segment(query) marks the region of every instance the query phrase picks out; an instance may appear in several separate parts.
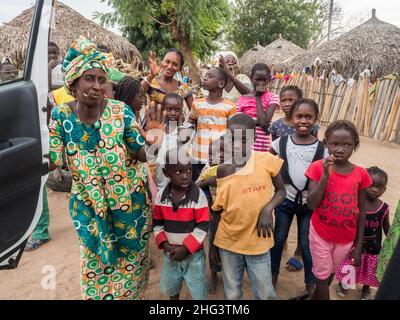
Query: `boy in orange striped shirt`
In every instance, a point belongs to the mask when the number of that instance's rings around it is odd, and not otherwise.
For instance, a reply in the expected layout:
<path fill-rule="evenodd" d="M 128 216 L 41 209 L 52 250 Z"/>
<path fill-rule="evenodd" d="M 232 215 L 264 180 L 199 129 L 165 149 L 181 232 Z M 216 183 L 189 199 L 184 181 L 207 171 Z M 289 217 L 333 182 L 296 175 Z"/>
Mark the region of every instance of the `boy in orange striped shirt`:
<path fill-rule="evenodd" d="M 207 72 L 202 80 L 202 87 L 210 93 L 205 98 L 197 99 L 193 102 L 192 108 L 189 117 L 189 122 L 196 126 L 196 135 L 193 142 L 191 156 L 193 167 L 193 181 L 197 180 L 203 168 L 208 160 L 208 152 L 211 142 L 221 137 L 225 132 L 227 128 L 227 122 L 230 117 L 236 113 L 236 107 L 235 103 L 222 97 L 223 90 L 228 80 L 228 76 L 224 70 L 220 68 L 210 68 Z"/>

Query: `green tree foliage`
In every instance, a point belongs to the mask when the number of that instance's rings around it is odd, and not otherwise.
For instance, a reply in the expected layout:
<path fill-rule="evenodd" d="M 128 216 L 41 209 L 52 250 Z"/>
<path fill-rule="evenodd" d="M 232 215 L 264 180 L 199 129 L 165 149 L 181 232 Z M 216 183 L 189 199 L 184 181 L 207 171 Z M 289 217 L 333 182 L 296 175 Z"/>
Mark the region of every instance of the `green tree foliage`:
<path fill-rule="evenodd" d="M 229 38 L 233 43 L 239 56 L 252 47 L 258 42 L 264 46 L 270 43 L 278 38 L 280 33 L 286 39 L 304 48 L 306 48 L 311 38 L 320 31 L 320 21 L 322 17 L 320 10 L 320 2 L 317 0 L 237 0 L 229 32 Z"/>
<path fill-rule="evenodd" d="M 204 58 L 212 54 L 216 47 L 215 42 L 221 34 L 222 27 L 226 24 L 231 12 L 228 0 L 146 0 L 102 0 L 115 8 L 114 13 L 102 14 L 97 14 L 103 24 L 107 25 L 120 24 L 123 28 L 124 35 L 146 56 L 149 50 L 154 50 L 160 55 L 167 49 L 178 45 L 190 65 L 192 78 L 196 82 L 200 81 L 194 58 Z"/>

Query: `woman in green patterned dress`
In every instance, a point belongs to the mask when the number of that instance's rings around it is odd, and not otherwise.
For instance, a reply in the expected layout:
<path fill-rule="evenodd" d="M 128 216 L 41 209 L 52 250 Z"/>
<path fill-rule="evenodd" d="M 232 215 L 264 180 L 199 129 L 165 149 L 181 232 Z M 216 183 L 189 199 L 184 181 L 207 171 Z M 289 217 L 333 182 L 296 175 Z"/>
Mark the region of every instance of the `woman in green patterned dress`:
<path fill-rule="evenodd" d="M 65 86 L 68 92 L 76 98 L 73 102 L 57 106 L 53 109 L 50 124 L 50 154 L 52 166 L 61 164 L 63 150 L 65 150 L 68 164 L 73 180 L 69 209 L 79 239 L 81 254 L 81 276 L 82 298 L 87 299 L 142 299 L 147 282 L 149 269 L 148 254 L 148 240 L 150 235 L 152 219 L 150 208 L 151 197 L 148 189 L 146 171 L 138 160 L 144 162 L 149 145 L 157 141 L 147 133 L 151 129 L 162 136 L 160 115 L 150 114 L 147 109 L 148 124 L 145 130 L 137 127 L 134 114 L 124 102 L 104 98 L 108 73 L 111 63 L 111 55 L 98 52 L 95 44 L 82 36 L 73 43 L 64 60 L 65 76 Z"/>
<path fill-rule="evenodd" d="M 400 240 L 400 200 L 399 200 L 395 214 L 389 231 L 387 236 L 383 242 L 381 251 L 378 258 L 377 274 L 376 274 L 379 281 L 382 281 L 384 275 L 395 250 L 397 244 Z"/>

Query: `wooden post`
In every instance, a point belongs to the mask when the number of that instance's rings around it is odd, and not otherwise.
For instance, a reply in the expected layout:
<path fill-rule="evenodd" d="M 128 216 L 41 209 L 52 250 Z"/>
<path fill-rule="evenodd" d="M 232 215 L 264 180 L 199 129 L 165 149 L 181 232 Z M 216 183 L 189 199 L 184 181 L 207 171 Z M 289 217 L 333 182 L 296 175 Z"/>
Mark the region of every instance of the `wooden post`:
<path fill-rule="evenodd" d="M 395 85 L 395 90 L 394 99 L 392 102 L 392 104 L 386 124 L 384 132 L 382 139 L 385 140 L 390 140 L 390 136 L 393 129 L 397 114 L 400 108 L 400 88 L 398 82 L 396 86 Z"/>
<path fill-rule="evenodd" d="M 400 121 L 400 90 L 398 90 L 396 101 L 395 103 L 397 111 L 396 114 L 392 129 L 389 137 L 389 141 L 391 142 L 395 142 L 399 143 L 400 141 L 397 140 L 397 139 L 399 135 L 400 127 L 399 129 Z"/>
<path fill-rule="evenodd" d="M 384 106 L 384 102 L 386 99 L 386 95 L 388 94 L 388 90 L 390 82 L 391 81 L 385 80 L 383 80 L 383 82 L 382 93 L 380 97 L 379 103 L 380 104 L 376 105 L 373 117 L 373 120 L 370 135 L 368 136 L 372 137 L 374 136 L 382 110 L 383 106 Z"/>
<path fill-rule="evenodd" d="M 389 80 L 389 83 L 387 92 L 378 121 L 375 133 L 372 137 L 377 140 L 380 137 L 382 128 L 383 128 L 386 123 L 387 115 L 389 110 L 391 106 L 390 101 L 392 97 L 393 93 L 394 86 L 396 81 L 394 80 Z"/>
<path fill-rule="evenodd" d="M 332 20 L 333 14 L 334 0 L 330 0 L 329 14 L 328 29 L 328 35 L 327 40 L 330 41 L 331 39 Z"/>

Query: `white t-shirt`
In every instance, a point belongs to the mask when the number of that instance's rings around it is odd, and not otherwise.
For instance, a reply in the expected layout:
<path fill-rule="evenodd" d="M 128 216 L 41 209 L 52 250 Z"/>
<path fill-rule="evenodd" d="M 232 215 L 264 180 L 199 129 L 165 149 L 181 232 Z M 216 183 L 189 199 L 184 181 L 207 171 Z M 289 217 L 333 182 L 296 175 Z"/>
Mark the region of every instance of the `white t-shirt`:
<path fill-rule="evenodd" d="M 291 178 L 294 185 L 300 190 L 304 188 L 308 178 L 304 175 L 306 171 L 312 162 L 316 153 L 318 144 L 318 140 L 312 144 L 304 145 L 300 145 L 293 142 L 291 135 L 288 136 L 287 148 L 286 152 L 289 170 L 289 175 Z M 285 197 L 294 202 L 297 191 L 293 186 L 289 184 L 285 184 L 287 196 Z M 280 155 L 279 144 L 281 137 L 272 142 L 272 147 L 278 155 Z M 307 203 L 307 191 L 303 191 L 303 203 Z M 328 155 L 327 149 L 325 147 L 324 154 L 325 159 Z"/>
<path fill-rule="evenodd" d="M 158 190 L 164 187 L 168 184 L 170 179 L 164 175 L 163 170 L 165 163 L 167 151 L 173 149 L 177 148 L 178 144 L 178 128 L 176 128 L 172 133 L 168 133 L 164 132 L 163 140 L 156 159 L 155 161 L 156 165 L 156 183 Z M 190 141 L 181 147 L 187 148 L 187 152 L 190 153 L 189 148 L 192 138 L 193 140 L 194 130 L 193 132 Z M 186 123 L 181 127 L 186 129 L 190 128 L 190 124 Z"/>

